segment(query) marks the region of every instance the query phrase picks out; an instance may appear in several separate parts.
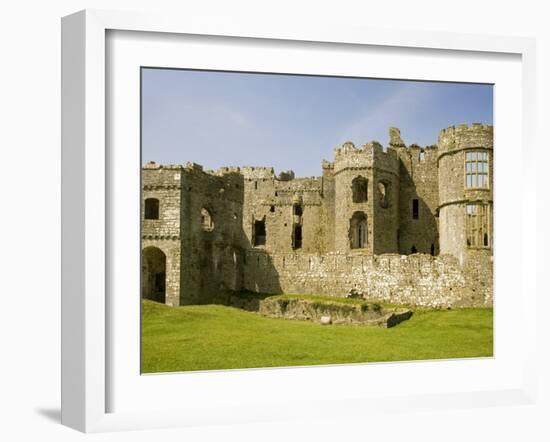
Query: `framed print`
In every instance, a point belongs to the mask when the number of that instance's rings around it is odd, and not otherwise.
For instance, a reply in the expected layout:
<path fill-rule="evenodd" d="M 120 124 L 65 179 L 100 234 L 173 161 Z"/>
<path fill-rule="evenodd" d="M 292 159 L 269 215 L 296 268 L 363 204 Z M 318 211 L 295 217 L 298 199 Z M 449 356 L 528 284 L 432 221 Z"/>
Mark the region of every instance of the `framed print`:
<path fill-rule="evenodd" d="M 524 309 L 535 297 L 534 268 L 527 264 L 534 242 L 534 195 L 525 179 L 536 156 L 533 140 L 534 44 L 530 39 L 341 28 L 257 28 L 253 25 L 220 28 L 204 23 L 105 11 L 84 11 L 63 19 L 63 368 L 62 421 L 82 431 L 196 425 L 306 417 L 368 414 L 374 410 L 483 406 L 501 403 L 530 403 L 534 394 L 533 326 Z"/>

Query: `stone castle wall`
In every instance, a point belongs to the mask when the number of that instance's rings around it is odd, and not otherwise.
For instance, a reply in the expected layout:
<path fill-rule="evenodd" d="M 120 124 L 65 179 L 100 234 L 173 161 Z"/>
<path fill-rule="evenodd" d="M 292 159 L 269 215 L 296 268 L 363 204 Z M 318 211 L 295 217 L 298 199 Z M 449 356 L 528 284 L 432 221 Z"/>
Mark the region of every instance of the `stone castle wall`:
<path fill-rule="evenodd" d="M 465 272 L 456 259 L 449 255 L 433 256 L 424 254 L 406 255 L 391 254 L 375 255 L 361 255 L 350 253 L 330 253 L 322 255 L 268 254 L 252 250 L 247 253 L 244 286 L 247 290 L 267 293 L 320 294 L 343 296 L 353 289 L 362 292 L 367 299 L 399 304 L 409 304 L 427 307 L 472 306 L 483 306 L 492 305 L 492 267 L 489 260 L 479 259 L 474 272 Z"/>
<path fill-rule="evenodd" d="M 464 151 L 482 149 L 490 153 L 490 174 L 492 179 L 492 126 L 449 127 L 441 132 L 437 146 L 405 146 L 397 129 L 392 129 L 390 144 L 385 150 L 375 141 L 356 148 L 350 141 L 335 150 L 334 162 L 323 161 L 321 177 L 297 178 L 291 170 L 277 175 L 271 167 L 225 167 L 209 172 L 197 164 L 167 166 L 151 163 L 144 166 L 142 174 L 142 294 L 157 299 L 164 290 L 166 303 L 172 305 L 212 302 L 225 293 L 244 289 L 269 293 L 321 293 L 339 296 L 355 287 L 373 299 L 422 305 L 489 305 L 492 301 L 492 243 L 487 247 L 466 247 L 466 205 L 473 202 L 492 205 L 492 180 L 488 189 L 464 189 Z M 145 207 L 148 199 L 159 200 L 158 219 L 146 219 Z M 362 181 L 363 196 L 357 199 L 354 182 Z M 361 241 L 357 242 L 358 219 L 361 223 Z"/>

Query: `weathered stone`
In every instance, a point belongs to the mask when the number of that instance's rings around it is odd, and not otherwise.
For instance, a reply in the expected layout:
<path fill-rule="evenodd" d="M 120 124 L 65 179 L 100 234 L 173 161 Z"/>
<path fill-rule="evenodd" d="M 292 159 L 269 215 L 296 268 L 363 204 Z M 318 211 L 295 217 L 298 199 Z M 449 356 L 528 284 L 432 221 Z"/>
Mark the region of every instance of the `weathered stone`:
<path fill-rule="evenodd" d="M 401 138 L 400 130 L 398 128 L 392 127 L 389 130 L 389 134 L 390 138 L 389 145 L 395 147 L 405 147 L 405 144 Z"/>
<path fill-rule="evenodd" d="M 334 151 L 334 161 L 323 161 L 321 177 L 296 178 L 293 172 L 283 172 L 277 178 L 272 167 L 223 167 L 215 171 L 206 171 L 198 164 L 175 165 L 145 164 L 142 171 L 142 295 L 174 305 L 214 302 L 242 289 L 263 293 L 312 293 L 345 296 L 353 289 L 367 299 L 429 307 L 492 305 L 492 222 L 493 130 L 489 125 L 450 127 L 440 132 L 438 145 L 422 148 L 416 145 L 405 147 L 398 129 L 390 129 L 390 146 L 385 150 L 375 141 L 358 148 L 349 141 Z M 467 152 L 483 152 L 488 155 L 488 185 L 484 188 L 467 188 L 465 181 Z M 483 218 L 476 218 L 484 227 L 474 231 L 469 207 L 473 203 L 482 208 Z M 468 244 L 470 236 L 486 231 L 485 243 Z"/>
<path fill-rule="evenodd" d="M 320 324 L 323 325 L 328 325 L 332 324 L 332 320 L 331 316 L 321 316 L 320 320 Z"/>

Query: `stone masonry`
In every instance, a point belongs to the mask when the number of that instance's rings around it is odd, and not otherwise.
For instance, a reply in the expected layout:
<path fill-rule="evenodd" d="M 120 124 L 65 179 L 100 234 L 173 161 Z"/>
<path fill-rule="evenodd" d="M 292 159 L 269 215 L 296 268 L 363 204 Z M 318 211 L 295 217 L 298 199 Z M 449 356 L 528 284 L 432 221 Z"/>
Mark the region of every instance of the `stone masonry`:
<path fill-rule="evenodd" d="M 391 127 L 389 144 L 385 149 L 376 141 L 357 147 L 350 141 L 335 149 L 333 161 L 323 161 L 321 177 L 296 178 L 291 170 L 275 174 L 270 167 L 224 167 L 214 171 L 205 171 L 199 164 L 175 165 L 146 164 L 142 170 L 142 296 L 172 305 L 183 305 L 216 302 L 232 292 L 244 290 L 265 293 L 325 294 L 342 297 L 352 289 L 360 290 L 366 299 L 433 307 L 490 306 L 493 299 L 492 229 L 493 197 L 493 127 L 479 124 L 448 127 L 440 132 L 437 145 L 422 147 L 415 145 L 406 146 L 398 129 Z"/>

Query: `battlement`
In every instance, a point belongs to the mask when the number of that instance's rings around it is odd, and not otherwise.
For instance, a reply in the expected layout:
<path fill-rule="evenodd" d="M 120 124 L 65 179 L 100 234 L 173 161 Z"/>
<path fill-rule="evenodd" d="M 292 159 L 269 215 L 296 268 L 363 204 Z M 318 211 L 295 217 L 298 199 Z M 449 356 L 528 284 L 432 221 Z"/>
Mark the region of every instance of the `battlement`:
<path fill-rule="evenodd" d="M 383 169 L 396 173 L 398 172 L 398 156 L 396 150 L 393 148 L 384 149 L 382 145 L 377 141 L 374 140 L 365 144 L 358 148 L 351 142 L 344 143 L 341 147 L 334 150 L 335 154 L 335 158 L 334 163 L 329 163 L 331 168 L 336 173 L 346 170 L 352 169 L 376 168 Z M 325 169 L 325 162 L 322 167 Z"/>
<path fill-rule="evenodd" d="M 241 168 L 241 173 L 245 179 L 253 180 L 262 179 L 275 179 L 274 167 L 260 167 L 246 166 Z"/>
<path fill-rule="evenodd" d="M 465 124 L 461 124 L 457 126 L 450 126 L 440 132 L 438 140 L 439 153 L 442 154 L 466 148 L 484 148 L 493 149 L 493 126 L 479 123 L 474 123 L 470 126 Z"/>
<path fill-rule="evenodd" d="M 172 164 L 163 165 L 165 164 L 159 164 L 153 161 L 151 161 L 142 166 L 142 169 L 149 170 L 157 170 L 161 169 L 176 170 L 180 170 L 184 167 L 180 166 L 182 165 Z"/>

